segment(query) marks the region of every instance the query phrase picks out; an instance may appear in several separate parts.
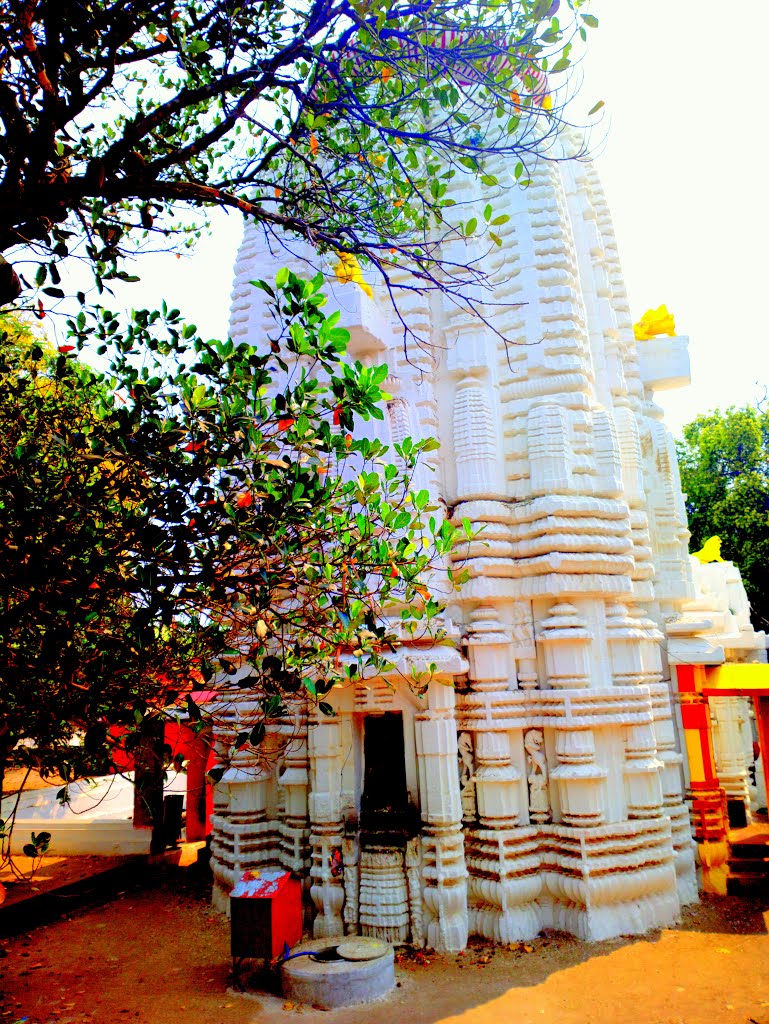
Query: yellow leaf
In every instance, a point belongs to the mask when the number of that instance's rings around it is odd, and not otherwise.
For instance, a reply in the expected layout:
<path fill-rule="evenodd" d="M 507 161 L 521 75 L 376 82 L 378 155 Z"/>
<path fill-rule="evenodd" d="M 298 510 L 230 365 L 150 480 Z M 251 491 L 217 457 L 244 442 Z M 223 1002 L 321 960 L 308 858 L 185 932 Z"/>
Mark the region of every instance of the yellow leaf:
<path fill-rule="evenodd" d="M 551 111 L 553 108 L 553 99 L 551 95 L 547 94 L 542 101 L 542 108 L 547 111 Z"/>
<path fill-rule="evenodd" d="M 385 65 L 382 69 L 381 74 L 381 79 L 385 85 L 393 76 L 394 72 L 389 66 Z"/>
<path fill-rule="evenodd" d="M 385 155 L 377 154 L 372 157 L 373 161 L 376 165 L 380 167 L 384 164 L 386 159 Z"/>

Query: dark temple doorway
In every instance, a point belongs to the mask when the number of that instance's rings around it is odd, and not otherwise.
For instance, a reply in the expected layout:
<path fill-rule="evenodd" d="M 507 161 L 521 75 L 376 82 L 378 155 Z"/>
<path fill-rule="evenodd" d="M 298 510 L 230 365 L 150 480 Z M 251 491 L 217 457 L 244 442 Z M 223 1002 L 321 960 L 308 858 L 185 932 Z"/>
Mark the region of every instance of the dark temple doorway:
<path fill-rule="evenodd" d="M 362 844 L 379 846 L 404 845 L 408 837 L 414 833 L 414 813 L 409 804 L 406 774 L 403 717 L 400 712 L 386 712 L 379 715 L 368 715 L 364 720 L 364 778 L 360 817 L 361 839 Z"/>

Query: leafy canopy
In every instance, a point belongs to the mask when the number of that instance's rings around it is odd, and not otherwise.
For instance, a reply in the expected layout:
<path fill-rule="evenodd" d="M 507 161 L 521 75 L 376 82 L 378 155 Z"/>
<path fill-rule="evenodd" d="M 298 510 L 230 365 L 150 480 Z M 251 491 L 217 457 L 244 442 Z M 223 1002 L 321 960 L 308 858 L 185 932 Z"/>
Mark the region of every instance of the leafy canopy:
<path fill-rule="evenodd" d="M 765 568 L 769 562 L 769 413 L 752 407 L 702 414 L 683 428 L 683 439 L 678 444 L 678 457 L 690 528 L 692 551 L 700 548 L 710 536 L 719 535 L 722 540 L 722 555 L 739 566 L 751 606 L 754 623 L 760 629 L 769 625 L 769 585 Z"/>
<path fill-rule="evenodd" d="M 72 251 L 92 264 L 100 287 L 113 278 L 135 279 L 122 267 L 122 257 L 148 244 L 187 244 L 197 233 L 196 209 L 210 205 L 234 209 L 261 223 L 281 240 L 299 235 L 320 249 L 360 254 L 388 277 L 393 263 L 403 263 L 415 284 L 461 292 L 466 274 L 441 251 L 441 241 L 477 233 L 478 220 L 446 226 L 453 176 L 470 176 L 480 188 L 498 189 L 498 178 L 486 165 L 495 154 L 512 162 L 517 180 L 526 181 L 525 161 L 546 152 L 563 118 L 561 80 L 570 65 L 571 36 L 598 22 L 580 11 L 586 0 L 310 0 L 264 0 L 235 4 L 212 0 L 6 0 L 0 3 L 2 78 L 0 82 L 0 246 L 44 292 L 43 303 L 64 296 L 58 263 Z M 0 265 L 3 301 L 13 297 L 12 269 Z M 35 258 L 39 269 L 24 269 Z"/>
<path fill-rule="evenodd" d="M 105 310 L 79 314 L 70 324 L 73 343 L 53 352 L 6 335 L 0 363 L 0 493 L 5 529 L 0 555 L 0 764 L 16 757 L 71 778 L 109 753 L 108 725 L 137 723 L 221 669 L 250 694 L 259 711 L 239 743 L 260 743 L 267 719 L 284 715 L 292 699 L 321 699 L 333 685 L 370 668 L 379 672 L 398 643 L 435 630 L 439 609 L 424 581 L 452 546 L 456 531 L 434 514 L 427 491 L 411 492 L 411 478 L 417 458 L 436 443 L 404 441 L 395 447 L 403 469 L 389 463 L 382 443 L 352 437 L 354 418 L 380 418 L 386 368 L 342 363 L 349 334 L 338 325 L 339 313 L 325 314 L 321 275 L 308 282 L 283 269 L 273 286 L 258 281 L 272 301 L 275 328 L 260 346 L 202 340 L 175 310 L 137 311 L 124 318 Z M 75 346 L 86 340 L 113 354 L 110 375 L 100 375 L 78 361 Z M 86 731 L 83 750 L 67 746 L 76 729 Z M 21 737 L 35 744 L 14 750 Z"/>

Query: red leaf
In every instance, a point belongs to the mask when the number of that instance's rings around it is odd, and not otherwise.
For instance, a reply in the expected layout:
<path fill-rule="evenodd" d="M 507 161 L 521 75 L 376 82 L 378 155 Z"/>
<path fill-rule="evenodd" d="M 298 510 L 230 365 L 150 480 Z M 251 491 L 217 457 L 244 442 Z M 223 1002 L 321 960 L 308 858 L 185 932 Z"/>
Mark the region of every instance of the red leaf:
<path fill-rule="evenodd" d="M 335 426 L 340 424 L 343 407 L 339 404 L 334 410 L 333 417 L 333 422 Z"/>
<path fill-rule="evenodd" d="M 250 492 L 246 492 L 239 495 L 237 499 L 236 503 L 239 508 L 247 508 L 251 506 L 253 502 L 253 497 Z"/>
<path fill-rule="evenodd" d="M 348 450 L 352 446 L 353 440 L 352 435 L 347 433 L 344 440 L 345 446 Z"/>
<path fill-rule="evenodd" d="M 183 450 L 187 452 L 195 452 L 205 447 L 205 442 L 200 441 L 198 442 L 190 442 Z"/>
<path fill-rule="evenodd" d="M 75 346 L 71 345 L 58 345 L 58 351 L 63 354 L 67 354 L 75 350 Z"/>
<path fill-rule="evenodd" d="M 291 417 L 286 417 L 278 420 L 278 429 L 282 430 L 286 430 L 290 428 L 295 422 L 295 418 Z"/>

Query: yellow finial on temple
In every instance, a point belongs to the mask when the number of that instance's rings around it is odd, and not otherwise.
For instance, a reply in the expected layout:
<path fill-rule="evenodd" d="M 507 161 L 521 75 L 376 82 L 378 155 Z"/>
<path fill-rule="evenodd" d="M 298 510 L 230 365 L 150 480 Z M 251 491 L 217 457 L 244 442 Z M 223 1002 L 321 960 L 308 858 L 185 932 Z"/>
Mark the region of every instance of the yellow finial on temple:
<path fill-rule="evenodd" d="M 714 562 L 723 562 L 724 560 L 721 555 L 721 538 L 718 536 L 713 536 L 706 540 L 701 549 L 693 554 L 702 564 Z"/>
<path fill-rule="evenodd" d="M 663 304 L 655 310 L 651 309 L 644 313 L 639 322 L 634 325 L 634 332 L 636 340 L 643 341 L 664 334 L 675 337 L 676 331 L 673 315 L 669 313 L 667 307 Z"/>

